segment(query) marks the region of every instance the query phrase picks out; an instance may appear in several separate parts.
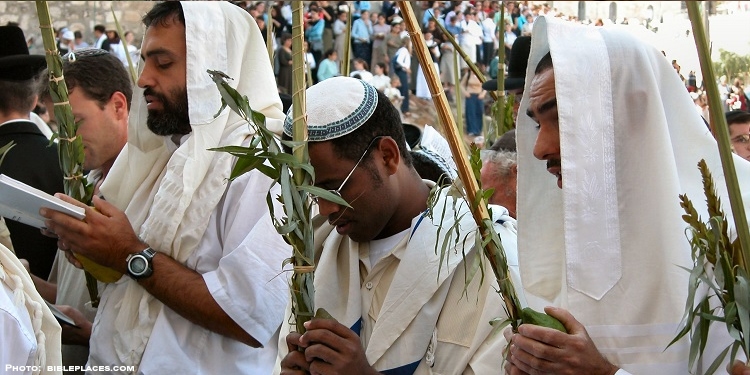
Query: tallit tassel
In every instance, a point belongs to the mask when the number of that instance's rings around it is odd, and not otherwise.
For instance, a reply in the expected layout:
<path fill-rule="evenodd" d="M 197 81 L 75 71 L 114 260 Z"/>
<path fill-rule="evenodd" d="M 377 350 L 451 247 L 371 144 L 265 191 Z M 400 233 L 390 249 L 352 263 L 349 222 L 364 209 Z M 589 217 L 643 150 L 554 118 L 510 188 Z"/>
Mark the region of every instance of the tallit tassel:
<path fill-rule="evenodd" d="M 435 362 L 435 354 L 437 343 L 437 329 L 436 327 L 432 334 L 432 336 L 425 355 L 425 360 L 427 364 L 431 367 L 433 367 Z"/>

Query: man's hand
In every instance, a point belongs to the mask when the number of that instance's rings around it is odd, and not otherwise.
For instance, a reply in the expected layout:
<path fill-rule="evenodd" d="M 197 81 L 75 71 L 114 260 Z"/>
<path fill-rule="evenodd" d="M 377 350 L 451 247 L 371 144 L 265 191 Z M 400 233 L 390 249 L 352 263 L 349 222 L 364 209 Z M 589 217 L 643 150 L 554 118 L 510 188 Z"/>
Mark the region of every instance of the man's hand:
<path fill-rule="evenodd" d="M 281 375 L 305 375 L 309 374 L 309 364 L 306 359 L 304 353 L 299 350 L 300 348 L 299 340 L 302 335 L 296 332 L 291 332 L 286 337 L 286 342 L 288 350 L 288 353 L 281 362 Z"/>
<path fill-rule="evenodd" d="M 350 329 L 333 319 L 314 319 L 305 323 L 307 331 L 299 339 L 299 346 L 305 348 L 304 354 L 309 366 L 310 374 L 332 375 L 365 374 L 379 374 L 369 364 L 365 355 L 359 336 Z"/>
<path fill-rule="evenodd" d="M 731 367 L 730 371 L 729 371 L 731 375 L 750 375 L 750 366 L 747 365 L 740 361 L 735 361 L 733 365 Z"/>
<path fill-rule="evenodd" d="M 62 330 L 62 343 L 68 345 L 80 345 L 88 347 L 91 334 L 92 325 L 79 310 L 67 305 L 55 305 L 60 311 L 72 319 L 77 327 L 73 327 L 66 324 L 61 324 Z"/>
<path fill-rule="evenodd" d="M 506 355 L 504 367 L 506 375 L 525 375 L 527 374 L 516 367 L 513 363 L 512 350 L 513 352 L 513 337 L 514 335 L 512 327 L 506 327 L 503 333 L 505 339 L 508 344 L 508 348 L 505 354 Z"/>
<path fill-rule="evenodd" d="M 45 223 L 48 229 L 58 235 L 58 247 L 62 250 L 81 254 L 99 264 L 113 269 L 122 273 L 126 273 L 126 259 L 128 255 L 144 249 L 148 246 L 139 240 L 125 214 L 114 206 L 100 198 L 95 196 L 92 202 L 95 208 L 89 207 L 63 194 L 58 193 L 54 196 L 85 209 L 85 219 L 82 221 L 57 211 L 44 208 L 40 209 L 40 214 L 47 219 Z"/>
<path fill-rule="evenodd" d="M 575 374 L 612 375 L 619 369 L 607 361 L 598 351 L 582 324 L 578 321 L 565 309 L 550 307 L 546 307 L 545 312 L 561 321 L 567 330 L 568 334 L 549 328 L 528 324 L 524 324 L 519 327 L 517 334 L 513 335 L 510 350 L 509 360 L 516 369 L 523 372 L 508 372 L 513 374 L 526 373 L 533 375 L 540 374 Z"/>

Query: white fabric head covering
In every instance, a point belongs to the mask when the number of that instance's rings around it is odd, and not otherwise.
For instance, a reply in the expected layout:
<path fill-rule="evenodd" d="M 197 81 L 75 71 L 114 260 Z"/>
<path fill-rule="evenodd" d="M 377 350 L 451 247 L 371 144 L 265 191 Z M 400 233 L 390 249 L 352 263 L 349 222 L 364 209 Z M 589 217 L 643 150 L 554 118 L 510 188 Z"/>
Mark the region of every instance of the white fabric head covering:
<path fill-rule="evenodd" d="M 311 143 L 334 139 L 349 134 L 365 123 L 373 114 L 378 102 L 377 90 L 371 85 L 359 79 L 347 77 L 333 77 L 320 82 L 306 90 L 306 106 L 308 122 L 308 139 Z M 293 105 L 288 111 L 284 124 L 284 133 L 292 137 Z"/>
<path fill-rule="evenodd" d="M 429 125 L 425 125 L 420 140 L 418 149 L 413 151 L 424 155 L 443 170 L 454 181 L 457 177 L 457 167 L 450 150 L 450 147 L 447 141 L 439 132 Z"/>
<path fill-rule="evenodd" d="M 33 362 L 33 366 L 39 366 L 40 370 L 32 370 L 31 374 L 50 374 L 61 373 L 57 371 L 49 371 L 47 366 L 62 366 L 61 341 L 61 327 L 41 296 L 37 291 L 29 274 L 12 251 L 0 244 L 0 283 L 6 284 L 14 293 L 14 303 L 23 310 L 27 310 L 32 325 L 37 343 L 37 349 Z M 3 342 L 3 345 L 14 345 L 9 342 Z"/>
<path fill-rule="evenodd" d="M 688 272 L 680 268 L 692 265 L 678 194 L 687 193 L 704 219 L 707 215 L 700 174 L 696 166 L 700 159 L 706 159 L 716 181 L 725 211 L 730 211 L 716 142 L 693 107 L 693 102 L 669 63 L 658 50 L 617 28 L 586 27 L 541 16 L 534 24 L 531 52 L 526 77 L 526 88 L 530 87 L 537 64 L 546 53 L 551 51 L 554 68 L 560 131 L 563 189 L 558 189 L 555 178 L 546 171 L 546 163 L 534 158 L 532 153 L 537 134 L 536 125 L 527 115 L 529 89 L 525 93 L 518 113 L 518 176 L 519 260 L 523 287 L 531 307 L 541 310 L 546 304 L 568 308 L 586 327 L 600 351 L 615 364 L 633 373 L 687 373 L 687 340 L 663 351 L 678 330 L 687 295 Z M 749 186 L 750 165 L 736 156 L 735 161 L 741 185 Z"/>
<path fill-rule="evenodd" d="M 170 138 L 154 135 L 146 126 L 147 110 L 142 89 L 135 89 L 129 125 L 129 139 L 100 189 L 107 200 L 124 210 L 140 238 L 157 251 L 163 252 L 182 263 L 191 255 L 204 233 L 211 214 L 224 192 L 234 159 L 231 155 L 206 149 L 227 145 L 239 145 L 251 134 L 248 126 L 239 116 L 227 108 L 218 117 L 214 118 L 221 105 L 221 97 L 207 70 L 219 70 L 234 78 L 228 83 L 248 98 L 250 106 L 266 116 L 268 128 L 280 134 L 283 116 L 272 69 L 259 28 L 247 12 L 227 2 L 182 2 L 186 26 L 187 68 L 187 87 L 192 131 L 176 150 L 167 146 Z M 116 317 L 118 336 L 114 337 L 116 350 L 124 364 L 138 364 L 162 304 L 126 275 L 113 287 L 127 287 L 126 299 L 120 302 Z"/>

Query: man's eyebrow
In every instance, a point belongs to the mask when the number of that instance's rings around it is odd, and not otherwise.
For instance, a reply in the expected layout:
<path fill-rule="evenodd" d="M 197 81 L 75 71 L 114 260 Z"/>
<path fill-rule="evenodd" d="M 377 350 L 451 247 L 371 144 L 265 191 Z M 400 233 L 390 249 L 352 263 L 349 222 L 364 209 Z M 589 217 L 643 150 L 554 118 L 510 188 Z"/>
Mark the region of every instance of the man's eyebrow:
<path fill-rule="evenodd" d="M 538 107 L 537 112 L 539 114 L 541 114 L 554 108 L 557 106 L 557 102 L 556 98 L 554 98 L 544 103 Z M 531 110 L 531 108 L 528 108 L 526 112 L 527 116 L 533 119 L 536 119 L 534 111 Z"/>
<path fill-rule="evenodd" d="M 164 48 L 155 48 L 157 49 L 149 50 L 145 55 L 141 53 L 141 58 L 143 61 L 147 57 L 151 57 L 161 55 L 165 55 L 170 57 L 174 57 L 174 53 Z"/>

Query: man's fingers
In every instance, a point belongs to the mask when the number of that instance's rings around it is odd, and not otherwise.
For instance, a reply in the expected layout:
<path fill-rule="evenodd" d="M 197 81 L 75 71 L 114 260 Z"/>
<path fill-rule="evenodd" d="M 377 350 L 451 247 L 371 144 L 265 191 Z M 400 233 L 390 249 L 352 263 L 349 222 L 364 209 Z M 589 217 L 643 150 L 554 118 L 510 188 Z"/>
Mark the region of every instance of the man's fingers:
<path fill-rule="evenodd" d="M 305 326 L 309 332 L 311 330 L 321 329 L 330 331 L 339 336 L 345 338 L 352 338 L 357 335 L 348 327 L 345 326 L 334 319 L 323 319 L 315 318 L 305 323 Z"/>
<path fill-rule="evenodd" d="M 304 354 L 307 361 L 311 363 L 311 373 L 314 367 L 312 363 L 322 361 L 328 363 L 339 363 L 342 361 L 339 359 L 340 355 L 334 349 L 328 346 L 321 344 L 313 344 L 305 349 Z M 324 372 L 323 370 L 318 372 Z"/>
<path fill-rule="evenodd" d="M 522 325 L 519 329 L 519 333 L 513 337 L 513 343 L 511 346 L 512 351 L 511 354 L 525 363 L 535 368 L 539 367 L 534 367 L 537 359 L 542 360 L 550 360 L 556 357 L 556 352 L 560 351 L 558 347 L 550 345 L 544 341 L 539 340 L 532 338 L 521 332 Z M 539 334 L 532 332 L 535 336 L 546 338 L 546 331 Z M 544 329 L 544 327 L 530 325 L 526 328 Z M 559 333 L 560 332 L 550 329 L 551 330 Z M 528 329 L 524 330 L 527 331 L 531 331 Z"/>
<path fill-rule="evenodd" d="M 296 351 L 300 347 L 300 343 L 299 340 L 301 336 L 302 335 L 296 332 L 290 332 L 285 338 L 285 339 L 287 346 L 289 352 Z"/>
<path fill-rule="evenodd" d="M 92 203 L 97 211 L 104 215 L 104 216 L 111 217 L 121 212 L 117 207 L 103 199 L 97 196 L 93 196 Z"/>
<path fill-rule="evenodd" d="M 79 207 L 85 208 L 86 206 L 85 204 L 65 194 L 61 193 L 56 193 L 54 196 L 68 203 L 75 205 Z"/>
<path fill-rule="evenodd" d="M 525 347 L 523 348 L 532 353 L 536 351 L 541 351 L 543 347 L 547 347 L 562 348 L 568 335 L 555 329 L 529 324 L 522 324 L 518 329 L 518 333 L 514 338 L 515 344 Z"/>
<path fill-rule="evenodd" d="M 545 309 L 545 313 L 559 320 L 565 327 L 569 334 L 575 334 L 585 330 L 584 326 L 579 322 L 575 318 L 568 310 L 559 307 L 547 306 Z"/>

